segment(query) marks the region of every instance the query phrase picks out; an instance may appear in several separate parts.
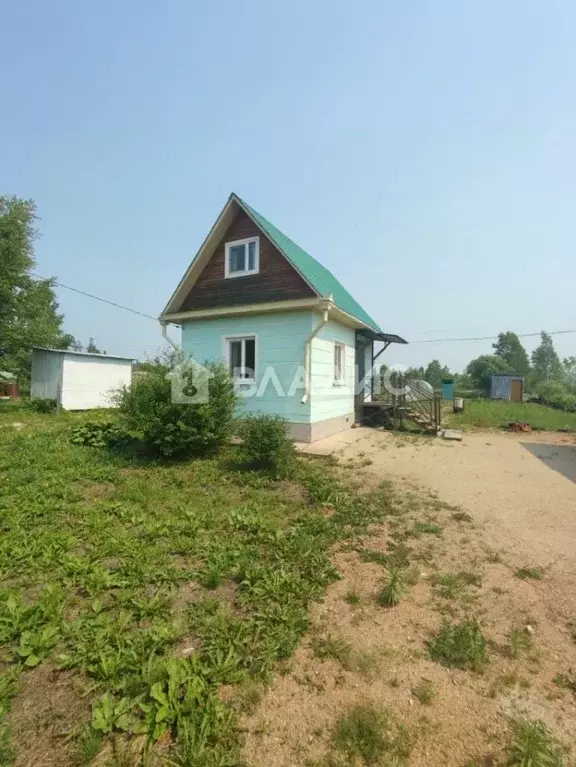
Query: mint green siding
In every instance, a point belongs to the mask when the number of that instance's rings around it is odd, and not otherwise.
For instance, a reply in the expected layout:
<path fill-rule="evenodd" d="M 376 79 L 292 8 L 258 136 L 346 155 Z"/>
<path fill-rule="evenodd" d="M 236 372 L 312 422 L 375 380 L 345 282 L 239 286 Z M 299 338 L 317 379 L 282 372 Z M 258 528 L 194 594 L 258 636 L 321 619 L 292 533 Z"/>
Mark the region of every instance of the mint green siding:
<path fill-rule="evenodd" d="M 278 413 L 292 423 L 310 423 L 310 402 L 303 404 L 302 373 L 306 340 L 320 317 L 310 310 L 295 312 L 271 313 L 241 317 L 219 317 L 183 323 L 182 332 L 182 346 L 185 353 L 201 363 L 207 360 L 223 360 L 225 353 L 225 338 L 229 336 L 246 335 L 256 335 L 257 386 L 239 386 L 244 412 Z M 265 376 L 273 374 L 278 377 L 279 387 L 287 396 L 279 396 L 273 381 Z M 295 378 L 298 385 L 293 393 L 289 392 Z M 259 396 L 254 396 L 255 388 Z"/>
<path fill-rule="evenodd" d="M 311 423 L 354 413 L 355 359 L 355 330 L 330 320 L 312 341 L 311 387 L 307 403 L 301 402 L 304 391 L 304 360 L 306 340 L 321 321 L 321 315 L 311 310 L 254 315 L 243 317 L 218 317 L 182 323 L 182 346 L 185 354 L 202 363 L 209 360 L 225 360 L 226 350 L 225 338 L 236 336 L 256 336 L 256 385 L 238 385 L 244 412 L 278 413 L 293 423 Z M 341 386 L 334 383 L 334 342 L 345 344 L 345 381 Z"/>
<path fill-rule="evenodd" d="M 315 422 L 350 414 L 354 412 L 355 360 L 355 331 L 337 322 L 330 320 L 312 341 L 312 381 L 310 402 L 311 406 L 311 421 Z M 344 344 L 345 349 L 344 384 L 334 384 L 334 346 L 336 342 Z"/>

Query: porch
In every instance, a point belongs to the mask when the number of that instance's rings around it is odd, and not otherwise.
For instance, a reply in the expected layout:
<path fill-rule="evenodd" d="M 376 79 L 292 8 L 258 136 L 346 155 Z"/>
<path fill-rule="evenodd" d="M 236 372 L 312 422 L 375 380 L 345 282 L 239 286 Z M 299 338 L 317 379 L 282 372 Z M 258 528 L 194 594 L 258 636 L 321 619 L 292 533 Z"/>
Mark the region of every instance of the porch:
<path fill-rule="evenodd" d="M 424 430 L 436 433 L 441 428 L 441 399 L 426 383 L 407 379 L 399 373 L 393 373 L 391 381 L 385 382 L 376 370 L 376 362 L 391 344 L 407 344 L 399 335 L 383 333 L 364 329 L 356 332 L 356 359 L 357 381 L 355 400 L 355 415 L 357 424 L 376 427 L 381 426 L 388 428 L 403 428 L 405 420 L 410 420 Z M 375 343 L 382 344 L 376 352 Z"/>

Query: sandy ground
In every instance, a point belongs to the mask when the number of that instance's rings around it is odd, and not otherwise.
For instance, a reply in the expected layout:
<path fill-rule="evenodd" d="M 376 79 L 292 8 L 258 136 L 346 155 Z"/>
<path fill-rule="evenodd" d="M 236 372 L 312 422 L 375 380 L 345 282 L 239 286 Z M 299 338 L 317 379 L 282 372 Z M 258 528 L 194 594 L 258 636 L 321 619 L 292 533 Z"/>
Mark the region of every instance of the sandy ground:
<path fill-rule="evenodd" d="M 487 541 L 496 548 L 504 546 L 510 554 L 526 561 L 535 561 L 544 567 L 553 566 L 557 575 L 574 578 L 576 569 L 576 437 L 555 434 L 465 433 L 462 442 L 446 441 L 438 438 L 406 437 L 365 428 L 344 432 L 305 448 L 304 452 L 336 455 L 339 459 L 367 458 L 373 462 L 366 469 L 371 473 L 434 490 L 443 501 L 463 507 L 476 521 L 486 523 L 484 531 Z M 576 602 L 571 601 L 576 617 Z M 572 600 L 576 599 L 576 593 L 568 595 Z"/>
<path fill-rule="evenodd" d="M 315 444 L 304 451 L 336 455 L 348 480 L 366 487 L 388 478 L 410 499 L 406 512 L 359 543 L 359 548 L 338 550 L 333 559 L 342 579 L 329 588 L 326 598 L 311 610 L 311 630 L 285 674 L 273 681 L 254 711 L 244 719 L 247 764 L 274 767 L 335 764 L 331 735 L 339 718 L 355 703 L 369 703 L 390 713 L 409 732 L 411 747 L 407 764 L 411 767 L 456 767 L 504 764 L 511 719 L 521 716 L 544 721 L 557 739 L 569 748 L 564 764 L 576 765 L 576 692 L 557 684 L 558 675 L 576 674 L 576 484 L 571 480 L 576 462 L 576 441 L 561 435 L 466 434 L 461 443 L 357 429 Z M 430 659 L 426 642 L 435 635 L 443 617 L 460 620 L 467 616 L 477 617 L 488 642 L 488 663 L 482 673 L 446 668 Z M 386 581 L 386 569 L 361 555 L 367 550 L 386 552 L 400 541 L 409 547 L 414 579 L 398 607 L 382 608 L 375 599 Z M 454 597 L 446 597 L 437 586 L 438 576 L 464 571 L 475 573 L 479 580 Z M 315 643 L 328 637 L 345 642 L 353 660 L 319 659 Z M 410 527 L 420 520 L 440 525 L 441 534 L 410 537 Z M 509 636 L 512 628 L 530 636 L 529 646 L 512 655 Z M 434 691 L 432 702 L 423 705 L 415 691 L 424 679 Z M 518 567 L 542 568 L 542 578 L 523 580 L 517 576 Z M 351 590 L 360 600 L 349 603 Z"/>

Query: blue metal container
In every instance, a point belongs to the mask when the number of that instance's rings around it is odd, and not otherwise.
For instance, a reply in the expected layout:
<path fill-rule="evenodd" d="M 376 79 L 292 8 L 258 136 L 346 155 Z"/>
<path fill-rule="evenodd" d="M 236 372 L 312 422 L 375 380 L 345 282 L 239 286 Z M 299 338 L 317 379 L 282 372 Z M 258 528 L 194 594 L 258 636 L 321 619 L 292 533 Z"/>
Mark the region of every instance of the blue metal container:
<path fill-rule="evenodd" d="M 442 400 L 453 400 L 454 396 L 455 384 L 454 379 L 442 379 Z"/>

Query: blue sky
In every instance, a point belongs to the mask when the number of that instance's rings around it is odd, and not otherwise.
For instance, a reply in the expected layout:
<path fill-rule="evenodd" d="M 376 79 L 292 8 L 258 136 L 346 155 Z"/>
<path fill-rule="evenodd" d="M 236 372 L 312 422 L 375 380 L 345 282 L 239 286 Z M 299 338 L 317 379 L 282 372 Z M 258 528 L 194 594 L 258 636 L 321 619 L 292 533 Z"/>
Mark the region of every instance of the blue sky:
<path fill-rule="evenodd" d="M 521 332 L 575 328 L 576 236 L 576 5 L 568 0 L 383 2 L 228 0 L 221 2 L 170 0 L 81 3 L 71 0 L 0 0 L 2 101 L 0 125 L 0 191 L 34 198 L 41 218 L 37 256 L 39 273 L 154 315 L 159 314 L 231 190 L 235 191 L 330 268 L 384 328 L 416 341 L 448 336 L 490 335 L 506 328 Z M 59 289 L 67 329 L 86 343 L 89 335 L 110 352 L 142 358 L 160 345 L 156 324 Z M 412 345 L 387 351 L 387 361 L 421 365 L 434 356 L 456 369 L 491 347 L 489 342 Z M 576 333 L 555 338 L 560 354 L 576 354 Z"/>

